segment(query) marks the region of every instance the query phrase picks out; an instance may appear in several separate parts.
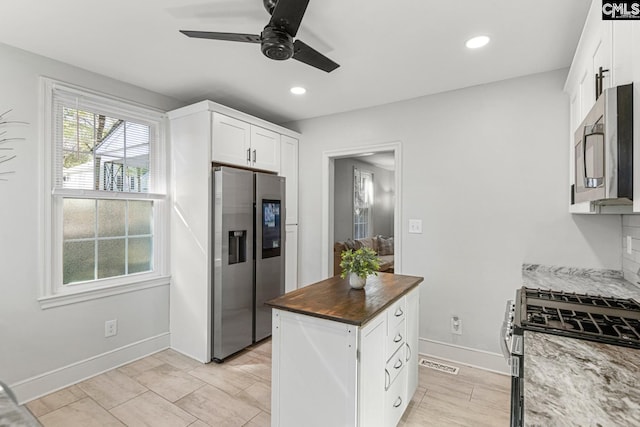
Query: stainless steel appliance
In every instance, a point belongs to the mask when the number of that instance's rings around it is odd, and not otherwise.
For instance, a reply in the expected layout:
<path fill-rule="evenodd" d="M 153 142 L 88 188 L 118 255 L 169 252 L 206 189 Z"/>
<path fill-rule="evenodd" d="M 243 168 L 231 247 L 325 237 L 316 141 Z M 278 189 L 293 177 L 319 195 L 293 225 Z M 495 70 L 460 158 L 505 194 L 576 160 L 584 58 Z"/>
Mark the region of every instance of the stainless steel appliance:
<path fill-rule="evenodd" d="M 214 171 L 213 234 L 212 321 L 212 359 L 218 362 L 250 345 L 271 335 L 271 310 L 263 303 L 284 293 L 285 269 L 285 226 L 283 220 L 285 216 L 285 178 L 273 175 L 226 167 L 217 167 Z"/>
<path fill-rule="evenodd" d="M 633 197 L 633 84 L 606 89 L 601 95 L 576 131 L 574 137 L 575 183 L 572 187 L 572 203 L 591 201 L 601 205 L 610 204 L 631 204 Z"/>
<path fill-rule="evenodd" d="M 528 330 L 640 349 L 640 304 L 634 300 L 563 292 L 522 287 L 516 294 L 516 301 L 508 301 L 501 334 L 502 349 L 511 369 L 512 380 L 511 391 L 511 426 L 521 426 L 523 419 L 523 400 L 524 384 L 523 380 L 524 356 L 524 331 Z"/>

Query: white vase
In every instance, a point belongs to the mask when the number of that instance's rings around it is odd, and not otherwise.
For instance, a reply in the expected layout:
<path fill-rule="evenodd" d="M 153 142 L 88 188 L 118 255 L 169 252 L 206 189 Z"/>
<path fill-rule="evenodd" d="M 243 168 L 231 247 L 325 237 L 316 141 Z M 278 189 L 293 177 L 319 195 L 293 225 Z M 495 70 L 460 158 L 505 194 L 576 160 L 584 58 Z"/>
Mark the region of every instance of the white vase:
<path fill-rule="evenodd" d="M 352 289 L 363 289 L 366 283 L 366 278 L 367 277 L 363 278 L 359 276 L 355 273 L 349 273 L 349 283 Z"/>

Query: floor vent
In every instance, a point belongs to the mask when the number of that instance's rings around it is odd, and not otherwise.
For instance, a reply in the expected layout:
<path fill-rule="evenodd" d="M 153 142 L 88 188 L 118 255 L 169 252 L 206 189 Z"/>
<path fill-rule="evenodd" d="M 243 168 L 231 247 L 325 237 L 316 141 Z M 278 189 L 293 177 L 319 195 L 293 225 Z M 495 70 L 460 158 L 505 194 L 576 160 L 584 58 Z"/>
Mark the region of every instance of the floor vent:
<path fill-rule="evenodd" d="M 454 366 L 453 366 L 427 359 L 421 358 L 418 365 L 425 367 L 440 371 L 446 373 L 454 375 L 458 375 L 459 368 Z"/>

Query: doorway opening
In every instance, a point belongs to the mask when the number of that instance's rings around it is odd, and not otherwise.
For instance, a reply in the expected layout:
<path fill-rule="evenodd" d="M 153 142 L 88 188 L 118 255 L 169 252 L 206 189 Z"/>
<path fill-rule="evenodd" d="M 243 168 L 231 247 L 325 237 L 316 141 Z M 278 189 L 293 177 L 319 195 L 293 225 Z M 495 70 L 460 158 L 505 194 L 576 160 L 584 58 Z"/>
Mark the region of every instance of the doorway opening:
<path fill-rule="evenodd" d="M 349 244 L 372 246 L 383 260 L 381 270 L 398 273 L 402 272 L 401 263 L 401 175 L 399 166 L 401 162 L 400 142 L 375 145 L 323 152 L 323 223 L 322 262 L 324 277 L 330 277 L 339 274 L 339 254 L 345 242 Z"/>

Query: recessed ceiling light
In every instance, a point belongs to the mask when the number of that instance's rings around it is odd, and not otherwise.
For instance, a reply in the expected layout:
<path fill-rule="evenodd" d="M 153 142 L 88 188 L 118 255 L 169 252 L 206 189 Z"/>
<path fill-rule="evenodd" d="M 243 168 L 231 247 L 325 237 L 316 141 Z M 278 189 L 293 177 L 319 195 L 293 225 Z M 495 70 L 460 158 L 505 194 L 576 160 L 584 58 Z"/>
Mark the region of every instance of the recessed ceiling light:
<path fill-rule="evenodd" d="M 303 87 L 298 86 L 290 88 L 290 91 L 292 94 L 301 95 L 305 93 L 306 93 L 306 89 Z"/>
<path fill-rule="evenodd" d="M 478 36 L 470 39 L 466 41 L 465 46 L 470 49 L 474 49 L 482 47 L 489 43 L 490 39 L 488 36 Z"/>

